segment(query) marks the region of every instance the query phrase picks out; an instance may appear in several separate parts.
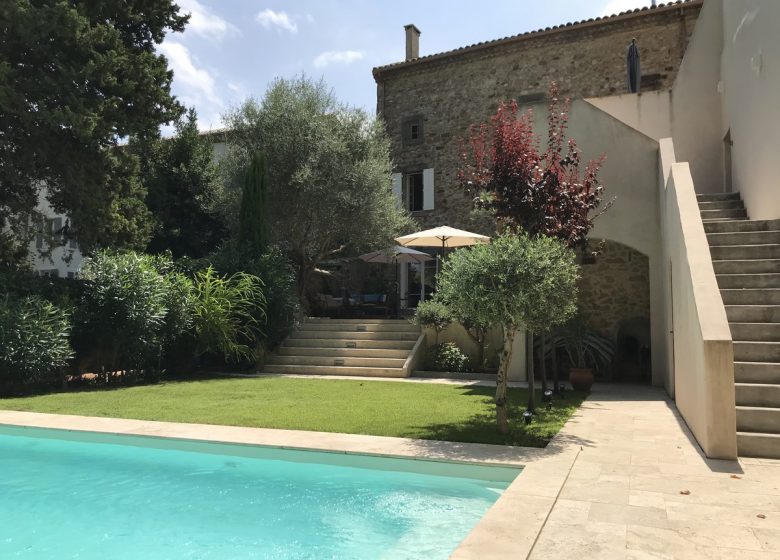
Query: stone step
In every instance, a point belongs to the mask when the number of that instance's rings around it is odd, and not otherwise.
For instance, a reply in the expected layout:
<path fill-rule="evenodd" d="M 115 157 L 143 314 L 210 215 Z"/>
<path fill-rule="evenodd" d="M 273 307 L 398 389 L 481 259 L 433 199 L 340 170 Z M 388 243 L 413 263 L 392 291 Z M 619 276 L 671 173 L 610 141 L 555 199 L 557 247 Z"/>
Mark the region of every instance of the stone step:
<path fill-rule="evenodd" d="M 696 194 L 697 201 L 702 202 L 712 201 L 729 200 L 740 200 L 740 192 L 720 192 L 718 193 L 704 193 Z"/>
<path fill-rule="evenodd" d="M 733 356 L 735 362 L 780 362 L 780 342 L 742 341 L 733 341 Z"/>
<path fill-rule="evenodd" d="M 716 275 L 718 285 L 721 289 L 736 288 L 780 288 L 780 273 L 772 273 L 768 274 L 723 274 Z"/>
<path fill-rule="evenodd" d="M 731 209 L 743 209 L 744 207 L 742 201 L 737 199 L 738 200 L 721 200 L 699 201 L 698 204 L 700 210 L 708 210 Z"/>
<path fill-rule="evenodd" d="M 735 393 L 736 403 L 738 406 L 757 407 L 765 407 L 776 408 L 780 407 L 780 385 L 772 384 L 735 383 Z M 780 424 L 776 428 L 780 433 Z"/>
<path fill-rule="evenodd" d="M 773 230 L 771 231 L 759 231 L 714 233 L 706 234 L 710 247 L 720 246 L 747 245 L 780 244 L 780 231 Z"/>
<path fill-rule="evenodd" d="M 330 366 L 300 365 L 278 365 L 270 364 L 264 368 L 264 373 L 309 375 L 327 375 L 350 376 L 379 377 L 404 377 L 406 376 L 403 368 L 386 368 L 364 367 Z"/>
<path fill-rule="evenodd" d="M 757 259 L 753 260 L 713 260 L 713 267 L 716 274 L 752 274 L 775 273 L 780 273 L 780 259 Z"/>
<path fill-rule="evenodd" d="M 780 289 L 772 288 L 764 288 L 760 289 L 720 289 L 722 299 L 724 304 L 729 305 L 743 305 L 780 304 Z"/>
<path fill-rule="evenodd" d="M 302 327 L 301 331 L 348 332 L 373 332 L 377 333 L 392 332 L 405 332 L 420 333 L 420 327 L 407 322 L 402 322 L 389 324 L 385 323 L 337 323 L 311 322 L 307 321 Z"/>
<path fill-rule="evenodd" d="M 738 361 L 734 363 L 734 370 L 735 382 L 740 383 L 780 384 L 780 364 L 771 362 L 740 362 Z"/>
<path fill-rule="evenodd" d="M 314 324 L 325 324 L 329 325 L 346 324 L 353 324 L 390 325 L 410 325 L 409 321 L 405 319 L 370 319 L 366 318 L 360 319 L 336 319 L 325 317 L 308 317 L 305 322 L 305 325 Z"/>
<path fill-rule="evenodd" d="M 742 323 L 775 323 L 780 322 L 780 306 L 776 305 L 726 305 L 725 308 L 729 322 Z"/>
<path fill-rule="evenodd" d="M 760 244 L 758 245 L 742 245 L 720 246 L 710 247 L 711 256 L 713 261 L 718 260 L 742 260 L 765 259 L 775 259 L 780 257 L 780 246 L 773 244 Z"/>
<path fill-rule="evenodd" d="M 737 432 L 737 439 L 738 455 L 742 457 L 755 457 L 776 459 L 780 458 L 780 435 L 771 433 L 761 433 Z"/>
<path fill-rule="evenodd" d="M 780 432 L 780 408 L 770 407 L 758 407 L 736 406 L 737 431 L 742 432 L 754 432 L 775 434 Z"/>
<path fill-rule="evenodd" d="M 376 357 L 348 357 L 297 355 L 276 355 L 268 363 L 271 365 L 290 365 L 313 366 L 335 366 L 358 367 L 385 368 L 402 368 L 406 360 L 406 357 L 400 358 Z"/>
<path fill-rule="evenodd" d="M 701 216 L 702 220 L 725 219 L 731 218 L 738 219 L 747 219 L 747 214 L 745 208 L 734 208 L 731 209 L 701 210 Z"/>
<path fill-rule="evenodd" d="M 748 232 L 755 231 L 780 231 L 780 218 L 773 220 L 743 220 L 715 221 L 707 222 L 704 227 L 706 233 Z"/>
<path fill-rule="evenodd" d="M 398 331 L 372 332 L 367 331 L 363 332 L 355 331 L 309 330 L 305 328 L 295 332 L 288 339 L 318 339 L 349 340 L 375 340 L 392 341 L 396 340 L 407 341 L 415 341 L 420 336 L 420 332 Z"/>
<path fill-rule="evenodd" d="M 303 347 L 326 348 L 346 348 L 369 349 L 382 349 L 403 350 L 410 351 L 413 347 L 416 341 L 398 340 L 373 340 L 339 339 L 307 338 L 288 338 L 283 345 L 285 347 Z"/>
<path fill-rule="evenodd" d="M 278 356 L 302 356 L 321 357 L 366 358 L 406 359 L 409 354 L 409 349 L 360 348 L 328 347 L 330 348 L 317 347 L 295 346 L 281 346 L 276 351 Z"/>
<path fill-rule="evenodd" d="M 762 341 L 767 342 L 780 341 L 780 323 L 729 323 L 733 341 Z"/>

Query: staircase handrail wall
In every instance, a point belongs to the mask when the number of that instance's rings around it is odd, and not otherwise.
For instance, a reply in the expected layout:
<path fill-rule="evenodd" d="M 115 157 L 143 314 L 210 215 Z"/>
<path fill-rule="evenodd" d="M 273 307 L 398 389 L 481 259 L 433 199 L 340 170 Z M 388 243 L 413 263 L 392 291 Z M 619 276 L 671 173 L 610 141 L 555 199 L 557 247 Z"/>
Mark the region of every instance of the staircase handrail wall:
<path fill-rule="evenodd" d="M 659 168 L 664 262 L 667 267 L 664 284 L 665 295 L 669 299 L 665 320 L 671 335 L 668 364 L 673 368 L 670 391 L 682 416 L 706 455 L 711 458 L 734 459 L 737 455 L 736 416 L 732 338 L 725 309 L 719 289 L 688 163 L 676 162 L 672 138 L 659 140 Z"/>

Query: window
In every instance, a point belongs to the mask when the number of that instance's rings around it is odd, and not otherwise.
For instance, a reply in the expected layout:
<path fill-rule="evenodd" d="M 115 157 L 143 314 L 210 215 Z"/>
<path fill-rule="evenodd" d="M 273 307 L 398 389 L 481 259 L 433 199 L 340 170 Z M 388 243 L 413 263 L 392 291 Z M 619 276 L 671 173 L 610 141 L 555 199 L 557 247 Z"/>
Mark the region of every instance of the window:
<path fill-rule="evenodd" d="M 412 173 L 405 176 L 406 186 L 405 184 L 404 200 L 406 209 L 412 212 L 424 210 L 424 192 L 423 175 L 422 171 L 417 173 Z"/>
<path fill-rule="evenodd" d="M 404 120 L 402 123 L 402 136 L 403 144 L 407 146 L 423 143 L 423 120 L 421 116 L 415 116 Z"/>

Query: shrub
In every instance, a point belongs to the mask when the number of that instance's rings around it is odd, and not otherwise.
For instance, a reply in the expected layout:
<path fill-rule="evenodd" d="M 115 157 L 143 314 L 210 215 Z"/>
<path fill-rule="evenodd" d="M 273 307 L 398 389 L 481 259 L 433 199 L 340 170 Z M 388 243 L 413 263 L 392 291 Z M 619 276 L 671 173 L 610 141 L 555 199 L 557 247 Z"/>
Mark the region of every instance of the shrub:
<path fill-rule="evenodd" d="M 160 259 L 131 252 L 118 253 L 103 251 L 85 262 L 82 272 L 85 284 L 78 315 L 76 339 L 83 358 L 83 365 L 94 368 L 99 372 L 111 372 L 122 371 L 126 374 L 159 368 L 166 324 L 168 288 L 165 278 L 159 271 Z"/>
<path fill-rule="evenodd" d="M 228 362 L 238 362 L 242 360 L 252 360 L 254 346 L 262 334 L 260 322 L 256 319 L 258 315 L 265 319 L 265 299 L 262 289 L 262 282 L 258 277 L 240 272 L 228 277 L 221 277 L 211 266 L 206 269 L 196 273 L 194 285 L 193 326 L 195 338 L 196 352 L 199 356 L 217 356 Z"/>
<path fill-rule="evenodd" d="M 414 323 L 423 327 L 433 328 L 436 333 L 436 343 L 438 346 L 438 340 L 440 332 L 447 328 L 453 322 L 453 317 L 449 308 L 438 300 L 428 300 L 418 304 L 414 318 Z"/>
<path fill-rule="evenodd" d="M 264 315 L 254 317 L 263 327 L 260 341 L 269 349 L 275 348 L 296 328 L 300 309 L 300 302 L 297 294 L 295 269 L 281 250 L 275 246 L 270 246 L 260 255 L 252 259 L 241 258 L 236 242 L 226 242 L 219 251 L 207 259 L 208 263 L 223 274 L 231 274 L 243 272 L 259 277 L 263 284 L 266 303 Z"/>
<path fill-rule="evenodd" d="M 430 349 L 428 356 L 428 361 L 427 366 L 434 371 L 449 372 L 466 372 L 471 371 L 470 360 L 455 343 L 449 342 L 438 344 Z"/>
<path fill-rule="evenodd" d="M 12 299 L 7 296 L 0 300 L 0 394 L 16 391 L 22 387 L 43 382 L 65 367 L 73 354 L 69 339 L 71 327 L 69 312 L 62 309 L 39 297 L 32 296 L 21 299 Z"/>

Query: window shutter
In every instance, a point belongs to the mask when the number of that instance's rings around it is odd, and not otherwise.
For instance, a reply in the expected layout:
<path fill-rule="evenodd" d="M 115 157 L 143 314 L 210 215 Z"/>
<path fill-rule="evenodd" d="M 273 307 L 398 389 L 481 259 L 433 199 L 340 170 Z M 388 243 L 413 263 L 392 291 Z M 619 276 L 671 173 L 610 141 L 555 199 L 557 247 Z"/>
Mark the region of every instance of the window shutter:
<path fill-rule="evenodd" d="M 430 210 L 434 209 L 434 168 L 428 168 L 423 170 L 423 210 Z"/>
<path fill-rule="evenodd" d="M 392 191 L 398 205 L 400 208 L 402 205 L 402 173 L 392 173 Z"/>

